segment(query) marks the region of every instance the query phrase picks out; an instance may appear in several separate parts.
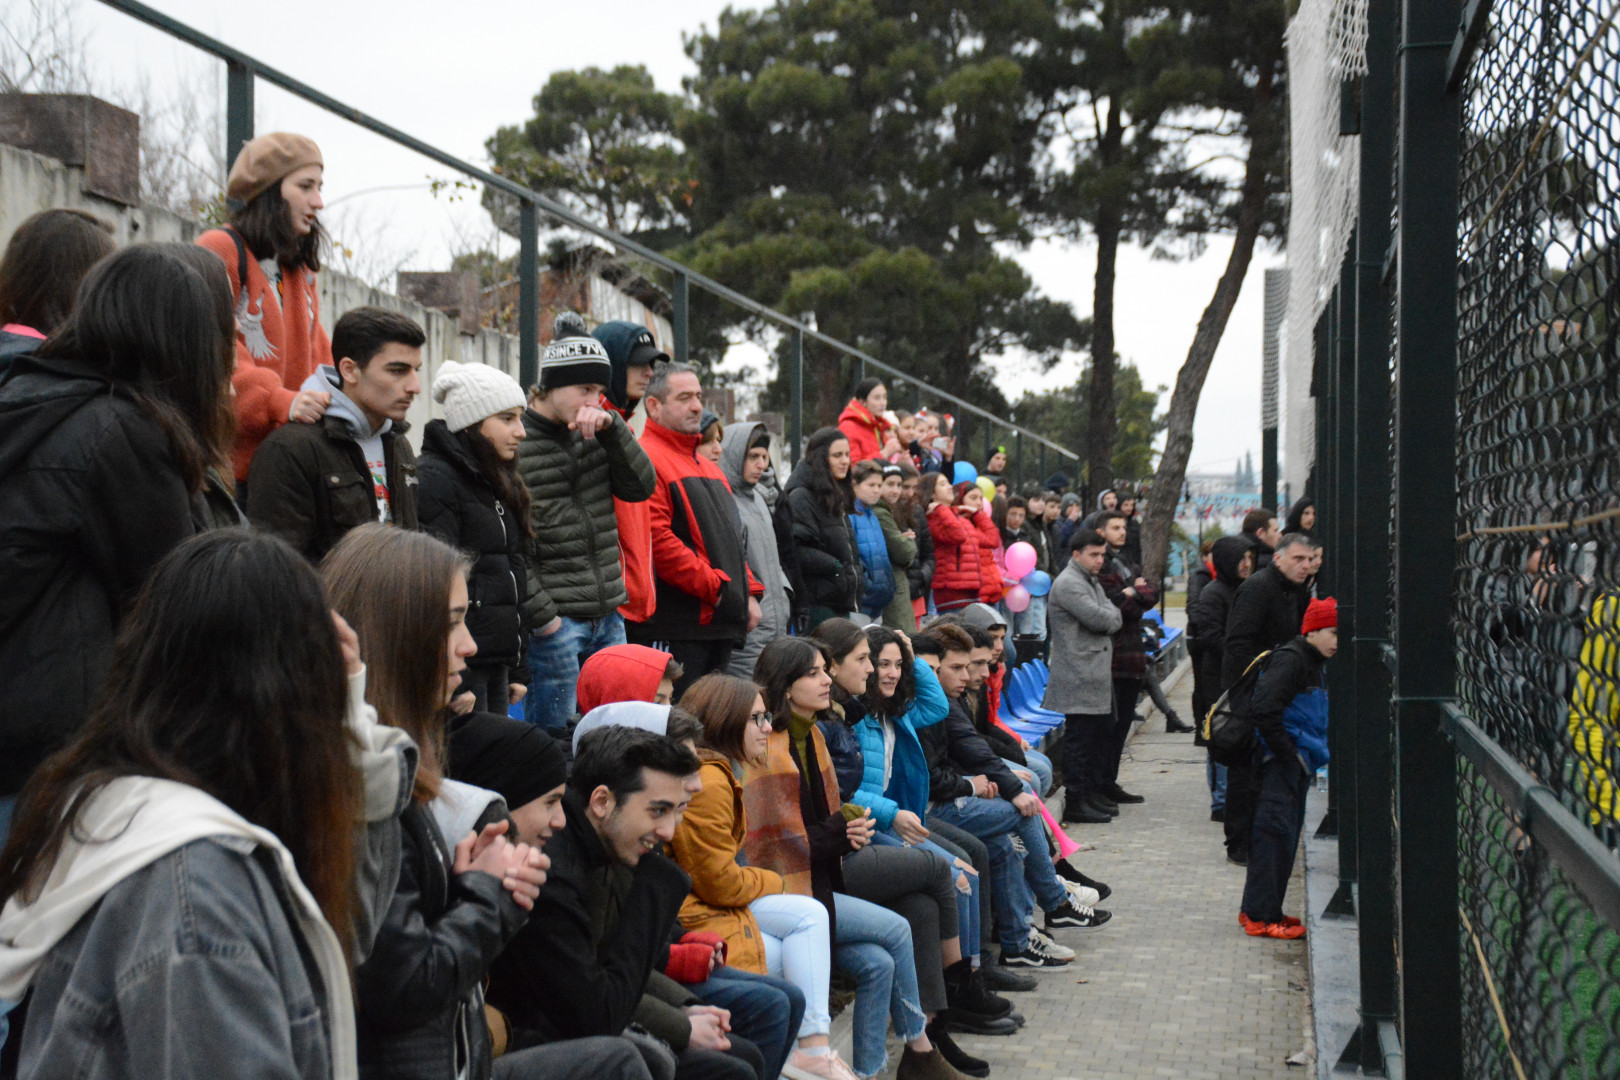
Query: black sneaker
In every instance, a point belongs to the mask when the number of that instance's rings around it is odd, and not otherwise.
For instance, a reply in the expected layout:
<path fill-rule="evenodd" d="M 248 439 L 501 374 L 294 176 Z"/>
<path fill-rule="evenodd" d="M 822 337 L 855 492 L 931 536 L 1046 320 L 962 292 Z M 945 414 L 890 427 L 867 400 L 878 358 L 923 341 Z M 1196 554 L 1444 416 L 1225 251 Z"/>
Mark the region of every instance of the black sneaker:
<path fill-rule="evenodd" d="M 999 966 L 1032 969 L 1065 966 L 1071 961 L 1043 956 L 1032 949 L 1027 944 L 1024 948 L 1014 951 L 1002 950 L 998 962 Z"/>
<path fill-rule="evenodd" d="M 1120 812 L 1119 803 L 1100 795 L 1093 795 L 1086 804 L 1090 809 L 1107 814 L 1111 817 L 1118 817 Z"/>
<path fill-rule="evenodd" d="M 1090 878 L 1074 867 L 1065 859 L 1054 860 L 1054 869 L 1058 875 L 1068 881 L 1091 888 L 1097 891 L 1099 901 L 1106 899 L 1111 895 L 1111 888 L 1104 883 Z"/>
<path fill-rule="evenodd" d="M 1210 814 L 1210 821 L 1218 823 L 1224 823 L 1225 819 L 1225 813 L 1224 809 L 1220 809 L 1212 810 Z"/>
<path fill-rule="evenodd" d="M 947 1013 L 968 1013 L 988 1019 L 1001 1019 L 1012 1012 L 1012 1003 L 990 991 L 982 975 L 971 968 L 970 960 L 963 960 L 944 970 Z"/>
<path fill-rule="evenodd" d="M 1166 719 L 1166 733 L 1190 733 L 1195 730 L 1193 725 L 1185 723 L 1177 716 L 1173 714 Z"/>
<path fill-rule="evenodd" d="M 998 1018 L 990 1018 L 946 1008 L 937 1014 L 937 1019 L 944 1021 L 949 1030 L 979 1036 L 1009 1036 L 1017 1033 L 1022 1026 L 1008 1017 Z"/>
<path fill-rule="evenodd" d="M 1082 906 L 1069 901 L 1058 908 L 1045 913 L 1045 925 L 1048 931 L 1059 929 L 1094 930 L 1099 929 L 1108 923 L 1112 917 L 1109 911 Z"/>
<path fill-rule="evenodd" d="M 1102 789 L 1101 794 L 1113 801 L 1120 804 L 1140 804 L 1146 802 L 1144 797 L 1127 791 L 1115 783 Z"/>
<path fill-rule="evenodd" d="M 988 1077 L 990 1070 L 989 1063 L 965 1053 L 950 1037 L 946 1025 L 937 1019 L 926 1026 L 925 1032 L 931 1042 L 939 1051 L 948 1064 L 959 1072 L 971 1077 L 980 1078 Z"/>
<path fill-rule="evenodd" d="M 1227 852 L 1227 860 L 1231 863 L 1241 866 L 1247 866 L 1247 853 L 1246 849 L 1240 848 L 1229 848 Z"/>
<path fill-rule="evenodd" d="M 1022 974 L 1011 969 L 991 964 L 987 964 L 978 970 L 989 990 L 1004 992 L 1032 992 L 1038 988 L 1040 982 L 1032 976 Z M 1016 1011 L 1008 1016 L 1018 1015 Z"/>

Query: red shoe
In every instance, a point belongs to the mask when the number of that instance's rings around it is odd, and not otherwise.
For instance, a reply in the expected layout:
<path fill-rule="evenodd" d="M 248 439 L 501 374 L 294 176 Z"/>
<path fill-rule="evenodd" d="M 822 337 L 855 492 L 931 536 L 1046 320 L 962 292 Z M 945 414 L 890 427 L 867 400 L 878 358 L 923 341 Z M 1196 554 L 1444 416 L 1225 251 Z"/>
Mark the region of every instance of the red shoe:
<path fill-rule="evenodd" d="M 1253 921 L 1244 916 L 1239 916 L 1247 936 L 1262 937 L 1283 940 L 1294 940 L 1305 936 L 1307 930 L 1302 926 L 1289 926 L 1283 923 L 1264 923 Z"/>
<path fill-rule="evenodd" d="M 1297 927 L 1303 925 L 1302 921 L 1295 917 L 1285 915 L 1281 921 L 1282 925 L 1290 927 Z"/>

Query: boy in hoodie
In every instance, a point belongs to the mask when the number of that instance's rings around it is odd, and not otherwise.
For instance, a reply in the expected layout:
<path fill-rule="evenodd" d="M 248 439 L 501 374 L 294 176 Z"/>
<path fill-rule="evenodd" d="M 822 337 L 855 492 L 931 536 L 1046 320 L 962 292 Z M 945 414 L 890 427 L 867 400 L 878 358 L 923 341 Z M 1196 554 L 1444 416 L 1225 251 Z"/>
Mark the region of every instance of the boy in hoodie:
<path fill-rule="evenodd" d="M 734 651 L 725 670 L 739 678 L 752 679 L 756 658 L 770 642 L 787 633 L 791 616 L 790 582 L 783 566 L 773 519 L 763 491 L 758 488 L 762 478 L 771 467 L 770 436 L 763 424 L 746 421 L 725 426 L 719 466 L 727 479 L 743 525 L 747 563 L 755 579 L 763 585 L 764 593 L 759 599 L 761 620 Z"/>
<path fill-rule="evenodd" d="M 1326 661 L 1335 655 L 1338 643 L 1336 601 L 1330 598 L 1310 601 L 1298 636 L 1265 657 L 1247 707 L 1258 739 L 1259 791 L 1249 843 L 1247 874 L 1239 920 L 1248 935 L 1289 940 L 1306 935 L 1298 919 L 1284 916 L 1282 906 L 1299 842 L 1310 779 L 1328 761 L 1327 726 L 1327 694 L 1323 673 Z"/>
<path fill-rule="evenodd" d="M 591 333 L 605 348 L 612 368 L 611 379 L 603 396 L 604 407 L 616 411 L 629 425 L 644 396 L 655 364 L 669 362 L 669 357 L 657 344 L 651 332 L 643 324 L 621 320 L 602 323 Z M 656 606 L 655 582 L 651 549 L 651 510 L 648 503 L 615 499 L 622 572 L 627 598 L 618 610 L 627 621 L 644 622 L 652 616 Z"/>
<path fill-rule="evenodd" d="M 255 454 L 248 478 L 247 514 L 251 523 L 288 541 L 312 562 L 319 562 L 351 528 L 374 521 L 417 529 L 416 461 L 405 435 L 405 416 L 421 388 L 419 373 L 425 336 L 421 327 L 405 315 L 375 307 L 351 309 L 337 322 L 332 335 L 334 366 L 320 366 L 301 389 L 330 393 L 330 404 L 319 423 L 282 425 L 268 436 Z"/>
<path fill-rule="evenodd" d="M 574 711 L 573 693 L 581 662 L 601 649 L 625 642 L 625 622 L 618 609 L 629 598 L 623 582 L 616 502 L 644 502 L 653 494 L 655 477 L 652 463 L 621 416 L 599 406 L 612 377 L 611 363 L 599 341 L 586 333 L 582 318 L 566 311 L 557 317 L 554 336 L 541 357 L 538 386 L 532 388 L 523 420 L 525 435 L 518 449 L 518 470 L 531 496 L 530 520 L 534 534 L 526 545 L 527 585 L 523 602 L 523 623 L 529 629 L 528 657 L 532 675 L 525 718 L 557 734 Z"/>
<path fill-rule="evenodd" d="M 1189 648 L 1194 664 L 1193 708 L 1198 727 L 1195 743 L 1203 744 L 1202 722 L 1223 691 L 1222 680 L 1227 619 L 1237 590 L 1254 570 L 1254 541 L 1247 535 L 1220 537 L 1212 544 L 1210 556 L 1214 576 L 1189 603 L 1187 609 Z M 1211 792 L 1211 821 L 1225 822 L 1227 768 L 1210 758 L 1206 761 L 1206 779 Z"/>
<path fill-rule="evenodd" d="M 674 686 L 683 676 L 682 666 L 667 653 L 647 646 L 627 644 L 606 648 L 594 654 L 582 665 L 576 686 L 576 701 L 582 715 L 604 704 L 619 701 L 641 701 L 661 705 L 670 705 Z"/>

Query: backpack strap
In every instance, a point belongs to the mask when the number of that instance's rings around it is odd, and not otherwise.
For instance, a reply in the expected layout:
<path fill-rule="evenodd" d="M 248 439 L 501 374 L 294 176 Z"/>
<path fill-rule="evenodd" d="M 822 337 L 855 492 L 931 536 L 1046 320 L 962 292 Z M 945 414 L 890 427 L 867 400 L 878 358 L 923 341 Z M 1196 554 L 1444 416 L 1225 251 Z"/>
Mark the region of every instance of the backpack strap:
<path fill-rule="evenodd" d="M 233 240 L 238 258 L 238 280 L 239 288 L 246 289 L 247 263 L 247 250 L 244 239 L 232 226 L 227 225 L 222 227 L 222 231 L 226 232 Z"/>

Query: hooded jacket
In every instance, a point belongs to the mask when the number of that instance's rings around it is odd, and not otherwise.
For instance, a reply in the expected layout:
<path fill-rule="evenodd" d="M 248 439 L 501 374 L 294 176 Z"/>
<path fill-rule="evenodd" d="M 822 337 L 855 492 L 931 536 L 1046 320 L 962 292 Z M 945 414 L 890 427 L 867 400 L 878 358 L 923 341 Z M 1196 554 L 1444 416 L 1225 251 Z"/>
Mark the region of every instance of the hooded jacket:
<path fill-rule="evenodd" d="M 1120 550 L 1111 549 L 1097 578 L 1109 599 L 1120 611 L 1122 622 L 1114 637 L 1112 662 L 1114 679 L 1141 679 L 1146 669 L 1146 649 L 1141 633 L 1142 615 L 1158 603 L 1158 593 L 1150 584 L 1138 589 L 1133 585 L 1140 569 L 1125 561 Z M 1124 592 L 1128 588 L 1132 589 L 1131 595 Z"/>
<path fill-rule="evenodd" d="M 1259 653 L 1282 646 L 1299 634 L 1306 595 L 1303 586 L 1291 583 L 1274 564 L 1256 571 L 1236 590 L 1226 622 L 1221 687 L 1222 691 L 1231 688 Z"/>
<path fill-rule="evenodd" d="M 258 448 L 271 432 L 288 423 L 291 406 L 299 388 L 322 367 L 334 364 L 330 341 L 320 319 L 320 304 L 315 275 L 303 267 L 280 267 L 281 281 L 273 286 L 254 254 L 238 247 L 230 229 L 215 229 L 201 234 L 196 243 L 214 253 L 225 264 L 235 304 L 238 331 L 236 341 L 237 365 L 233 380 L 237 435 L 233 456 L 236 480 L 245 479 Z M 245 282 L 239 275 L 245 266 Z"/>
<path fill-rule="evenodd" d="M 862 591 L 862 561 L 857 551 L 848 515 L 844 513 L 829 513 L 810 484 L 810 462 L 805 458 L 794 468 L 785 487 L 783 504 L 778 507 L 778 515 L 785 515 L 791 530 L 796 559 L 801 582 L 796 582 L 795 601 L 801 610 L 816 606 L 828 608 L 836 615 L 842 616 L 858 610 Z"/>
<path fill-rule="evenodd" d="M 1251 537 L 1241 534 L 1219 538 L 1212 548 L 1211 559 L 1215 567 L 1215 577 L 1189 605 L 1187 630 L 1190 643 L 1196 655 L 1195 680 L 1208 704 L 1213 704 L 1223 691 L 1221 675 L 1226 645 L 1227 623 L 1233 601 L 1243 581 L 1238 575 L 1243 555 L 1255 547 Z"/>
<path fill-rule="evenodd" d="M 241 1074 L 243 1046 L 254 1046 L 256 1074 L 343 1080 L 356 1077 L 356 1032 L 347 961 L 343 949 L 279 839 L 196 788 L 166 780 L 131 776 L 114 779 L 82 807 L 42 892 L 28 905 L 12 897 L 0 917 L 0 1001 L 13 1003 L 32 990 L 22 1028 L 15 1032 L 21 1076 L 68 1074 L 98 1080 L 140 1075 L 202 1080 Z M 117 1026 L 120 1015 L 139 1021 L 138 1037 L 108 1038 L 103 1025 Z"/>
<path fill-rule="evenodd" d="M 1123 624 L 1123 613 L 1109 598 L 1098 577 L 1085 570 L 1071 557 L 1052 583 L 1047 608 L 1050 631 L 1051 676 L 1043 696 L 1043 707 L 1068 715 L 1103 715 L 1113 711 L 1113 636 Z"/>
<path fill-rule="evenodd" d="M 534 535 L 527 542 L 527 585 L 523 618 L 530 631 L 538 631 L 558 616 L 593 621 L 609 615 L 626 602 L 615 500 L 630 503 L 647 501 L 654 491 L 655 477 L 651 461 L 621 417 L 613 414 L 611 424 L 588 439 L 581 433 L 527 408 L 522 417 L 526 435 L 518 448 L 518 469 L 531 495 L 530 519 Z"/>
<path fill-rule="evenodd" d="M 8 675 L 0 686 L 0 796 L 17 794 L 39 763 L 79 729 L 102 685 L 120 618 L 156 563 L 194 532 L 193 512 L 199 505 L 175 466 L 164 433 L 137 404 L 112 386 L 93 366 L 66 359 L 45 360 L 20 356 L 0 389 L 0 583 L 0 663 Z"/>
<path fill-rule="evenodd" d="M 755 484 L 745 483 L 743 475 L 749 444 L 766 428 L 756 422 L 739 422 L 725 426 L 720 467 L 730 487 L 743 528 L 749 569 L 764 590 L 760 600 L 761 620 L 742 646 L 734 651 L 728 670 L 745 678 L 751 678 L 756 658 L 770 642 L 787 633 L 791 619 L 791 588 L 782 562 L 774 520 L 764 495 Z"/>
<path fill-rule="evenodd" d="M 625 644 L 598 650 L 582 664 L 576 687 L 576 700 L 582 715 L 602 705 L 617 701 L 632 701 L 653 702 L 671 659 L 669 653 L 641 645 Z"/>
<path fill-rule="evenodd" d="M 441 420 L 432 420 L 423 431 L 423 452 L 418 464 L 418 516 L 422 528 L 475 559 L 469 583 L 469 609 L 465 621 L 478 649 L 469 662 L 473 666 L 506 665 L 512 682 L 527 682 L 521 606 L 527 575 L 522 527 L 485 479 L 475 459 Z"/>
<path fill-rule="evenodd" d="M 874 510 L 857 500 L 854 511 L 848 516 L 857 551 L 863 570 L 863 583 L 859 608 L 869 616 L 878 617 L 895 595 L 895 577 L 882 524 Z"/>
<path fill-rule="evenodd" d="M 931 667 L 921 659 L 912 660 L 916 694 L 907 709 L 892 721 L 883 721 L 867 711 L 853 726 L 860 745 L 863 769 L 861 783 L 849 800 L 869 808 L 879 828 L 891 829 L 898 810 L 908 810 L 926 821 L 929 809 L 930 785 L 929 764 L 918 732 L 944 721 L 951 707 Z M 884 727 L 892 723 L 895 740 L 891 759 L 887 753 Z"/>
<path fill-rule="evenodd" d="M 773 870 L 751 866 L 742 850 L 747 828 L 742 786 L 730 759 L 709 749 L 699 749 L 701 790 L 692 798 L 670 844 L 674 859 L 691 878 L 691 890 L 680 908 L 680 922 L 687 930 L 717 932 L 727 941 L 727 965 L 758 974 L 767 974 L 765 951 L 758 924 L 748 905 L 762 896 L 786 892 L 782 877 Z"/>
<path fill-rule="evenodd" d="M 1302 518 L 1305 511 L 1315 507 L 1315 500 L 1307 496 L 1296 501 L 1287 515 L 1283 529 L 1283 534 L 1302 534 L 1308 536 L 1314 536 L 1314 529 L 1305 529 L 1302 524 Z"/>
<path fill-rule="evenodd" d="M 852 398 L 839 415 L 837 426 L 849 438 L 852 464 L 864 460 L 878 458 L 889 427 L 887 422 L 882 416 L 874 416 L 860 400 Z"/>
<path fill-rule="evenodd" d="M 387 421 L 373 434 L 361 409 L 341 391 L 341 380 L 334 366 L 324 366 L 306 380 L 303 388 L 329 392 L 332 400 L 322 420 L 314 424 L 288 423 L 277 429 L 257 448 L 249 474 L 247 516 L 253 524 L 286 540 L 313 562 L 318 563 L 351 528 L 382 519 L 381 496 L 361 444 L 374 437 L 381 440 L 390 523 L 403 528 L 417 529 L 417 467 L 414 451 L 404 437 L 409 425 Z"/>
<path fill-rule="evenodd" d="M 638 635 L 645 640 L 742 640 L 746 635 L 749 597 L 764 591 L 748 571 L 742 522 L 725 477 L 713 463 L 695 454 L 700 436 L 673 431 L 648 418 L 640 441 L 654 467 L 657 482 L 651 501 L 651 545 L 656 577 L 656 609 L 652 618 L 640 624 Z"/>
<path fill-rule="evenodd" d="M 928 522 L 935 548 L 934 589 L 975 592 L 979 601 L 992 604 L 998 602 L 1004 594 L 1000 572 L 994 562 L 994 552 L 1000 541 L 999 531 L 987 511 L 981 510 L 970 518 L 963 516 L 955 507 L 936 504 L 928 513 Z"/>
<path fill-rule="evenodd" d="M 634 502 L 614 498 L 623 580 L 627 598 L 619 610 L 624 619 L 643 623 L 652 616 L 656 606 L 656 587 L 651 548 L 651 507 L 648 501 Z M 647 357 L 647 347 L 657 348 L 650 331 L 638 323 L 616 320 L 599 325 L 592 333 L 603 346 L 609 357 L 612 373 L 604 403 L 629 424 L 640 401 L 629 401 L 627 390 L 629 359 L 633 352 Z"/>

